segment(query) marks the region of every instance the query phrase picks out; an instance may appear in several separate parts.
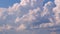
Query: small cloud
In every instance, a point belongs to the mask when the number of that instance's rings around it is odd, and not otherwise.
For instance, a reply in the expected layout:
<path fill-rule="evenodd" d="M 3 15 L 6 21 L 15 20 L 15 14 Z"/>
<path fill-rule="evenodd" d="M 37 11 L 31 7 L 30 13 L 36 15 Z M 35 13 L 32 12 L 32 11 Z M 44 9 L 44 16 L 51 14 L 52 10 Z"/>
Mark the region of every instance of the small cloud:
<path fill-rule="evenodd" d="M 7 24 L 7 25 L 0 26 L 0 31 L 9 30 L 13 27 L 11 26 Z"/>
<path fill-rule="evenodd" d="M 7 24 L 7 25 L 2 26 L 5 27 L 6 30 L 9 30 L 13 27 L 11 26 Z"/>
<path fill-rule="evenodd" d="M 0 32 L 4 30 L 3 29 L 0 25 Z"/>
<path fill-rule="evenodd" d="M 15 23 L 19 22 L 20 20 L 20 18 L 18 16 L 15 21 Z"/>
<path fill-rule="evenodd" d="M 19 31 L 27 29 L 25 28 L 27 27 L 23 24 L 19 25 L 21 26 L 18 26 L 16 30 Z"/>
<path fill-rule="evenodd" d="M 56 34 L 58 32 L 51 32 L 51 34 Z"/>

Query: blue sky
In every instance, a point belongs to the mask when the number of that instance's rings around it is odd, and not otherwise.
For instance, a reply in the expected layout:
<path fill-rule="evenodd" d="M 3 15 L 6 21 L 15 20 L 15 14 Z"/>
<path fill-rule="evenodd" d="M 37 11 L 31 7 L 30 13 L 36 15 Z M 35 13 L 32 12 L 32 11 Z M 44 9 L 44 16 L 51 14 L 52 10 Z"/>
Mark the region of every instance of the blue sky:
<path fill-rule="evenodd" d="M 0 7 L 7 7 L 11 6 L 15 3 L 19 3 L 21 1 L 19 0 L 0 0 Z"/>
<path fill-rule="evenodd" d="M 0 0 L 0 34 L 50 34 L 52 31 L 56 33 L 53 33 L 53 34 L 57 33 L 55 34 L 60 34 L 60 22 L 59 19 L 60 21 L 59 16 L 60 8 L 59 10 L 60 4 L 59 5 L 60 1 L 60 0 L 35 0 L 37 1 L 33 0 Z M 58 7 L 58 8 L 57 9 L 57 7 Z M 56 18 L 57 17 L 59 18 Z M 50 28 L 51 28 L 51 29 L 50 30 Z"/>
<path fill-rule="evenodd" d="M 20 0 L 0 0 L 0 7 L 7 7 L 11 6 L 15 3 L 20 3 Z M 44 0 L 44 4 L 45 3 L 49 1 L 53 1 L 52 2 L 55 0 Z"/>
<path fill-rule="evenodd" d="M 20 3 L 20 0 L 0 0 L 0 7 L 7 7 L 11 6 L 15 3 Z M 49 1 L 53 2 L 55 0 L 44 0 L 44 4 Z"/>

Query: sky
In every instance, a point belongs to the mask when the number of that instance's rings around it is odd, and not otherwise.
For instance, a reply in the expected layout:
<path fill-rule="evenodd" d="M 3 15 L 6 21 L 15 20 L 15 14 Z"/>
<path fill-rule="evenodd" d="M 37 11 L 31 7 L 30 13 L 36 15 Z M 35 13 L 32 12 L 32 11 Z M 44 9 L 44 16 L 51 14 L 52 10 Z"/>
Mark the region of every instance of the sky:
<path fill-rule="evenodd" d="M 3 8 L 11 6 L 15 3 L 19 3 L 21 1 L 19 0 L 0 0 L 0 7 L 5 7 Z"/>
<path fill-rule="evenodd" d="M 60 34 L 60 0 L 0 0 L 0 34 Z"/>

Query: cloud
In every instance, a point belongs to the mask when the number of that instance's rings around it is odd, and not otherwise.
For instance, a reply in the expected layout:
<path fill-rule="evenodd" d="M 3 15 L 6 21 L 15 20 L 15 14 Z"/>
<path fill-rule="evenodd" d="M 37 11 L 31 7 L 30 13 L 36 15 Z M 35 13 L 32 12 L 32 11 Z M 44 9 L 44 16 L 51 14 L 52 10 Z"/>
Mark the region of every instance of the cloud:
<path fill-rule="evenodd" d="M 24 15 L 20 18 L 16 18 L 16 21 L 22 22 L 26 23 L 24 22 L 31 22 L 37 19 L 36 18 L 37 16 L 38 18 L 38 14 L 37 14 L 40 10 L 40 8 L 36 8 L 36 9 L 31 10 L 30 9 L 28 13 Z M 36 17 L 35 17 L 35 16 L 36 16 Z"/>
<path fill-rule="evenodd" d="M 55 0 L 55 3 L 54 2 L 49 1 L 44 4 L 44 0 L 21 0 L 21 2 L 20 3 L 16 3 L 13 6 L 9 6 L 9 8 L 0 8 L 0 22 L 5 24 L 9 24 L 9 25 L 2 26 L 0 27 L 0 31 L 6 29 L 6 30 L 10 30 L 12 28 L 15 29 L 15 30 L 20 31 L 21 30 L 29 29 L 30 28 L 30 29 L 39 28 L 40 29 L 40 28 L 49 28 L 49 27 L 60 26 L 60 19 L 59 19 L 59 14 L 58 13 L 60 13 L 59 7 L 60 8 L 60 4 L 59 3 L 60 3 L 59 0 Z M 55 7 L 55 4 L 56 4 L 56 7 Z M 3 18 L 4 20 L 2 20 Z M 44 5 L 43 4 L 44 4 Z"/>
<path fill-rule="evenodd" d="M 18 16 L 15 21 L 15 23 L 19 22 L 20 20 L 20 18 Z"/>
<path fill-rule="evenodd" d="M 0 18 L 4 17 L 4 14 L 6 10 L 6 8 L 0 8 Z"/>
<path fill-rule="evenodd" d="M 0 20 L 1 25 L 3 25 L 3 24 L 9 24 L 9 25 L 4 25 L 4 26 L 1 26 L 1 29 L 0 30 L 4 31 L 4 30 L 11 30 L 11 29 L 14 29 L 14 30 L 24 30 L 25 29 L 25 26 L 26 26 L 27 28 L 31 28 L 27 26 L 31 26 L 32 23 L 33 23 L 34 21 L 36 21 L 37 18 L 40 16 L 40 11 L 42 11 L 42 10 L 40 10 L 41 8 L 39 8 L 41 4 L 39 5 L 38 3 L 40 3 L 40 0 L 38 1 L 37 0 L 27 0 L 25 1 L 25 0 L 21 0 L 21 2 L 20 3 L 16 3 L 13 6 L 10 6 L 8 8 L 2 8 L 0 9 L 0 17 L 1 19 Z M 41 3 L 43 2 L 42 0 Z M 3 21 L 2 19 L 4 19 Z M 24 24 L 23 26 L 22 24 Z M 39 2 L 37 3 L 37 2 Z M 17 24 L 19 24 L 17 25 Z M 26 25 L 24 26 L 24 25 Z M 18 23 L 17 22 L 18 22 Z M 21 25 L 20 25 L 21 24 Z"/>
<path fill-rule="evenodd" d="M 56 6 L 53 10 L 55 14 L 55 18 L 57 23 L 60 22 L 60 17 L 59 19 L 60 15 L 59 17 L 60 9 L 60 3 L 59 5 L 60 1 L 60 0 L 56 0 L 58 1 L 55 0 L 55 1 Z"/>
<path fill-rule="evenodd" d="M 21 5 L 22 6 L 27 5 L 27 2 L 28 4 L 30 0 L 21 0 L 20 6 Z"/>
<path fill-rule="evenodd" d="M 26 28 L 27 27 L 23 24 L 22 24 L 16 28 L 16 32 L 17 31 L 25 30 Z"/>
<path fill-rule="evenodd" d="M 56 34 L 56 32 L 51 32 L 51 34 Z"/>
<path fill-rule="evenodd" d="M 2 31 L 2 29 L 4 28 L 0 27 L 0 31 Z"/>
<path fill-rule="evenodd" d="M 11 26 L 7 24 L 7 25 L 0 26 L 0 31 L 9 30 L 13 27 Z"/>
<path fill-rule="evenodd" d="M 60 6 L 59 8 L 60 3 L 59 5 L 60 1 L 60 0 L 56 0 L 54 1 L 56 5 L 56 7 L 54 7 L 52 11 L 54 14 L 52 17 L 53 18 L 49 18 L 51 22 L 52 23 L 44 23 L 40 25 L 40 27 L 45 28 L 46 28 L 50 29 L 51 27 L 51 29 L 56 31 L 57 30 L 59 29 L 60 25 L 60 17 L 59 19 L 60 15 L 59 17 L 60 9 L 59 10 Z M 56 27 L 55 28 L 55 29 L 52 28 Z M 49 8 L 48 10 L 50 10 Z M 49 14 L 51 15 L 51 13 Z M 50 3 L 50 5 L 51 5 L 51 4 Z M 52 16 L 50 16 L 50 17 L 51 17 Z"/>

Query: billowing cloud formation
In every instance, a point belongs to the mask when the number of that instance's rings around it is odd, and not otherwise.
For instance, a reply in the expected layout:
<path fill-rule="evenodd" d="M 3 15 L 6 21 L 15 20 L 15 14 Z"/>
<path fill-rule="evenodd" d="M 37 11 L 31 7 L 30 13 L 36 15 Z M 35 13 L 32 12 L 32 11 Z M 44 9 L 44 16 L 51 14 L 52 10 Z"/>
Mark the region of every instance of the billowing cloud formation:
<path fill-rule="evenodd" d="M 54 16 L 53 16 L 55 20 L 55 23 L 60 23 L 59 20 L 59 14 L 60 12 L 59 7 L 60 3 L 59 5 L 60 1 L 59 0 L 55 0 L 56 7 L 54 9 L 53 7 Z"/>
<path fill-rule="evenodd" d="M 4 30 L 5 28 L 6 30 L 14 29 L 14 30 L 25 30 L 25 29 L 34 29 L 34 28 L 39 28 L 40 29 L 40 28 L 46 28 L 46 27 L 49 28 L 49 27 L 60 26 L 60 18 L 59 18 L 59 13 L 60 13 L 60 4 L 59 3 L 60 3 L 60 0 L 55 0 L 55 3 L 54 2 L 49 1 L 44 4 L 44 0 L 21 0 L 21 2 L 20 3 L 16 3 L 12 7 L 9 7 L 9 8 L 0 8 L 0 24 L 2 24 L 3 25 L 4 24 L 5 25 L 5 24 L 10 24 L 6 26 L 2 26 L 0 27 L 0 31 Z M 56 7 L 55 7 L 55 4 L 56 4 Z M 43 4 L 44 4 L 44 5 Z M 11 27 L 12 26 L 12 27 Z M 58 28 L 57 29 L 58 29 Z"/>
<path fill-rule="evenodd" d="M 56 5 L 55 9 L 54 7 L 53 10 L 52 10 L 54 14 L 52 19 L 50 18 L 49 18 L 52 23 L 41 24 L 40 27 L 47 28 L 51 27 L 51 30 L 59 30 L 60 28 L 60 15 L 59 17 L 60 13 L 60 3 L 59 5 L 60 1 L 60 0 L 56 0 L 54 1 Z"/>

